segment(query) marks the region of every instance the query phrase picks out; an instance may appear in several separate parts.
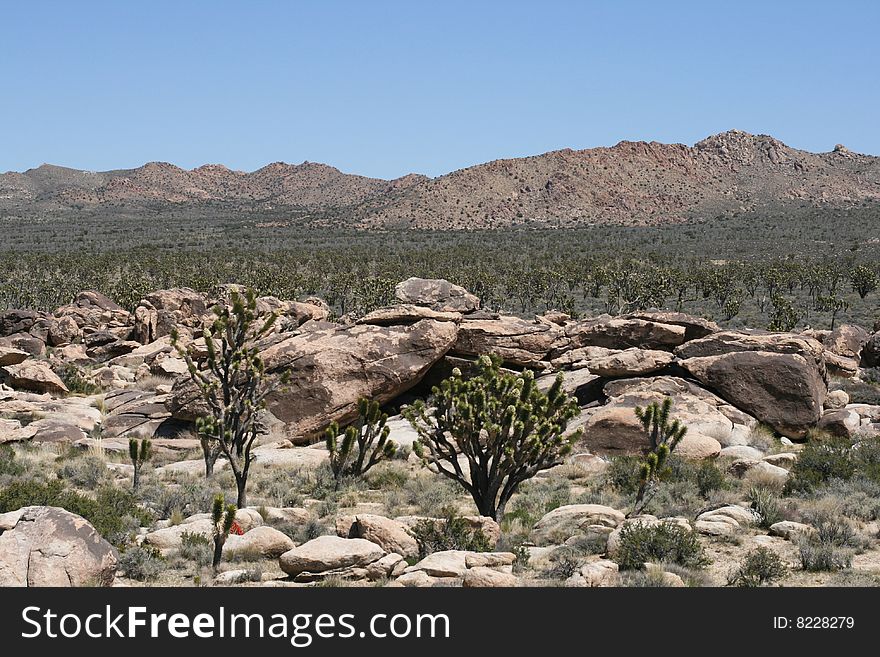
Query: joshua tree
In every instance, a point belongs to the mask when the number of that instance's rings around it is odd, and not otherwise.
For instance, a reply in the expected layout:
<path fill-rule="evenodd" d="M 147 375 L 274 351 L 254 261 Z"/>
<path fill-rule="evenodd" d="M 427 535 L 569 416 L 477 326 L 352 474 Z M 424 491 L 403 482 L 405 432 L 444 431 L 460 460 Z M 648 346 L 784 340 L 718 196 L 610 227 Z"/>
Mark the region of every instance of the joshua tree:
<path fill-rule="evenodd" d="M 825 296 L 816 297 L 815 308 L 821 312 L 831 312 L 831 330 L 835 328 L 836 319 L 838 314 L 845 311 L 849 308 L 849 304 L 843 297 Z"/>
<path fill-rule="evenodd" d="M 325 432 L 327 448 L 330 456 L 331 469 L 338 486 L 341 477 L 345 475 L 360 476 L 382 460 L 393 458 L 397 450 L 396 442 L 387 439 L 391 429 L 386 426 L 387 415 L 381 412 L 379 404 L 363 398 L 358 401 L 359 418 L 357 422 L 349 426 L 341 436 L 337 422 L 332 423 Z"/>
<path fill-rule="evenodd" d="M 212 511 L 214 552 L 213 553 L 212 567 L 216 571 L 221 561 L 223 547 L 235 521 L 236 511 L 236 506 L 231 504 L 225 505 L 223 494 L 218 494 L 214 499 Z"/>
<path fill-rule="evenodd" d="M 220 453 L 227 458 L 236 481 L 239 508 L 246 506 L 246 486 L 252 458 L 252 447 L 261 427 L 259 417 L 268 396 L 287 380 L 283 375 L 273 382 L 266 379 L 263 363 L 255 343 L 269 332 L 277 318 L 275 314 L 257 317 L 255 296 L 249 291 L 243 296 L 234 291 L 230 295 L 231 307 L 219 305 L 213 309 L 216 317 L 212 324 L 204 329 L 207 356 L 203 362 L 196 362 L 189 351 L 181 346 L 176 332 L 171 335 L 178 351 L 185 360 L 191 377 L 201 394 L 201 399 L 207 407 L 208 414 L 198 419 L 197 426 L 202 442 L 206 465 L 206 477 L 212 473 L 214 461 Z"/>
<path fill-rule="evenodd" d="M 433 388 L 429 404 L 419 401 L 404 410 L 404 415 L 417 431 L 419 438 L 414 444 L 414 451 L 431 470 L 457 482 L 470 493 L 480 513 L 497 520 L 503 517 L 506 505 L 519 486 L 538 472 L 559 464 L 580 435 L 580 430 L 566 436 L 567 423 L 579 413 L 577 401 L 563 392 L 561 374 L 546 394 L 537 389 L 532 372 L 514 373 L 502 372 L 499 358 L 484 356 L 479 359 L 477 376 L 466 380 L 458 369 L 453 370 L 452 376 Z M 465 457 L 469 472 L 465 473 L 459 459 Z"/>
<path fill-rule="evenodd" d="M 633 509 L 629 515 L 635 515 L 640 513 L 656 492 L 656 483 L 669 472 L 668 457 L 675 449 L 688 430 L 677 420 L 670 421 L 670 413 L 673 399 L 666 397 L 661 404 L 654 402 L 646 408 L 636 407 L 635 412 L 647 435 L 650 447 L 640 466 L 640 483 Z"/>
<path fill-rule="evenodd" d="M 133 480 L 133 491 L 137 492 L 139 487 L 141 470 L 143 466 L 152 456 L 152 448 L 151 441 L 146 438 L 139 440 L 132 437 L 129 441 L 129 455 L 134 469 Z"/>

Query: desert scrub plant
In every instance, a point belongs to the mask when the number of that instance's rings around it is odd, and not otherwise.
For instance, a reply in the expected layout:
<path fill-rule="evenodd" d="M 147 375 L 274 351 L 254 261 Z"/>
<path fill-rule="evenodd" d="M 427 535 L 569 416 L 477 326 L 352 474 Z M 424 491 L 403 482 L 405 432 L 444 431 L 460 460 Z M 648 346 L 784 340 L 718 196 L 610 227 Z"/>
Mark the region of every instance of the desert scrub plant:
<path fill-rule="evenodd" d="M 135 493 L 138 491 L 140 483 L 140 477 L 143 466 L 152 458 L 152 442 L 147 438 L 138 439 L 134 438 L 130 438 L 129 443 L 129 457 L 133 466 L 133 479 L 132 488 Z"/>
<path fill-rule="evenodd" d="M 699 494 L 703 499 L 709 499 L 712 493 L 729 489 L 731 487 L 731 483 L 728 478 L 713 460 L 705 460 L 701 462 L 696 471 L 695 479 Z"/>
<path fill-rule="evenodd" d="M 561 373 L 546 394 L 537 389 L 532 371 L 515 374 L 501 371 L 499 357 L 483 355 L 478 361 L 476 375 L 466 380 L 458 368 L 453 369 L 452 376 L 433 388 L 428 405 L 420 400 L 402 411 L 419 435 L 413 446 L 414 451 L 429 469 L 456 482 L 470 494 L 480 514 L 497 520 L 503 517 L 507 503 L 523 482 L 535 476 L 540 471 L 561 464 L 582 430 L 566 435 L 567 424 L 580 412 L 577 400 L 563 392 Z M 460 456 L 465 456 L 469 472 L 465 473 L 459 461 Z"/>
<path fill-rule="evenodd" d="M 225 505 L 224 498 L 221 493 L 214 498 L 212 513 L 213 546 L 214 546 L 212 562 L 212 566 L 215 572 L 216 572 L 222 559 L 222 553 L 223 547 L 235 522 L 236 506 L 232 504 Z"/>
<path fill-rule="evenodd" d="M 155 580 L 166 566 L 166 560 L 156 548 L 149 546 L 139 546 L 135 545 L 127 548 L 119 554 L 119 567 L 127 578 L 139 581 Z"/>
<path fill-rule="evenodd" d="M 826 485 L 833 480 L 847 481 L 855 478 L 859 478 L 880 483 L 880 436 L 856 437 L 852 438 L 818 435 L 812 438 L 801 451 L 791 470 L 791 475 L 786 486 L 786 492 L 809 492 Z"/>
<path fill-rule="evenodd" d="M 804 570 L 812 572 L 827 571 L 835 571 L 850 568 L 852 564 L 852 551 L 819 541 L 814 538 L 803 538 L 798 543 L 801 565 Z"/>
<path fill-rule="evenodd" d="M 247 480 L 253 458 L 251 450 L 261 428 L 260 414 L 265 407 L 265 399 L 287 380 L 283 373 L 274 381 L 266 378 L 264 364 L 255 343 L 270 332 L 279 315 L 275 313 L 258 317 L 256 299 L 252 290 L 247 290 L 244 297 L 234 290 L 230 294 L 231 307 L 219 304 L 213 308 L 215 318 L 212 324 L 203 330 L 207 354 L 203 362 L 196 362 L 189 350 L 181 346 L 176 329 L 172 333 L 172 343 L 186 363 L 190 377 L 208 410 L 207 414 L 198 419 L 197 426 L 202 443 L 207 476 L 212 475 L 214 463 L 221 453 L 228 461 L 236 482 L 238 509 L 247 506 Z"/>
<path fill-rule="evenodd" d="M 508 525 L 517 520 L 524 526 L 531 527 L 542 517 L 547 513 L 559 507 L 570 503 L 571 497 L 571 485 L 565 480 L 533 480 L 526 483 L 518 494 L 511 502 L 511 511 L 505 514 L 501 524 Z"/>
<path fill-rule="evenodd" d="M 188 561 L 192 561 L 199 567 L 204 567 L 212 564 L 213 555 L 212 544 L 210 540 L 202 534 L 189 532 L 183 532 L 181 535 L 180 547 L 178 552 L 179 556 Z"/>
<path fill-rule="evenodd" d="M 643 569 L 645 563 L 672 563 L 691 568 L 701 568 L 707 566 L 710 562 L 695 533 L 672 522 L 660 522 L 651 524 L 635 521 L 624 526 L 619 537 L 619 543 L 613 558 L 622 570 Z"/>
<path fill-rule="evenodd" d="M 14 448 L 10 445 L 0 444 L 0 476 L 16 477 L 22 475 L 25 470 L 24 465 L 17 460 L 16 454 Z"/>
<path fill-rule="evenodd" d="M 62 381 L 68 389 L 71 394 L 82 395 L 87 396 L 96 394 L 101 392 L 101 387 L 96 385 L 85 376 L 78 366 L 73 363 L 67 362 L 53 367 L 53 371 Z"/>
<path fill-rule="evenodd" d="M 749 489 L 747 497 L 750 503 L 752 510 L 758 515 L 759 526 L 766 529 L 778 522 L 784 520 L 784 515 L 781 507 L 779 498 L 776 492 L 768 488 L 760 486 L 754 486 Z"/>
<path fill-rule="evenodd" d="M 83 455 L 63 462 L 57 473 L 58 477 L 65 480 L 82 489 L 93 490 L 109 481 L 110 475 L 104 460 L 99 457 L 90 455 Z"/>
<path fill-rule="evenodd" d="M 634 505 L 628 516 L 639 514 L 656 491 L 658 482 L 669 473 L 668 458 L 686 434 L 687 429 L 676 419 L 670 420 L 670 413 L 673 403 L 671 397 L 666 397 L 661 404 L 655 402 L 645 408 L 636 407 L 634 412 L 641 423 L 648 439 L 648 452 L 640 464 L 639 475 L 639 486 L 637 490 Z"/>
<path fill-rule="evenodd" d="M 341 435 L 338 423 L 332 422 L 325 432 L 325 439 L 329 457 L 330 466 L 337 484 L 343 476 L 361 477 L 379 462 L 392 459 L 397 451 L 397 444 L 389 439 L 390 429 L 386 424 L 388 416 L 381 412 L 378 402 L 362 398 L 358 402 L 358 421 L 347 427 Z"/>
<path fill-rule="evenodd" d="M 149 525 L 153 520 L 151 515 L 137 505 L 133 496 L 127 491 L 123 491 L 112 486 L 104 486 L 98 490 L 94 499 L 66 489 L 61 481 L 55 480 L 44 483 L 31 480 L 14 482 L 0 491 L 0 514 L 27 506 L 56 506 L 81 516 L 91 523 L 97 532 L 116 546 L 125 545 L 131 533 L 141 525 Z"/>
<path fill-rule="evenodd" d="M 749 552 L 741 564 L 728 574 L 728 585 L 742 587 L 758 587 L 770 584 L 784 577 L 788 571 L 786 565 L 777 553 L 765 547 L 760 547 Z"/>
<path fill-rule="evenodd" d="M 491 550 L 489 540 L 480 528 L 474 528 L 466 519 L 461 517 L 453 507 L 447 507 L 440 518 L 425 518 L 416 522 L 411 531 L 419 546 L 420 559 L 434 552 L 448 550 L 461 550 L 483 552 Z"/>

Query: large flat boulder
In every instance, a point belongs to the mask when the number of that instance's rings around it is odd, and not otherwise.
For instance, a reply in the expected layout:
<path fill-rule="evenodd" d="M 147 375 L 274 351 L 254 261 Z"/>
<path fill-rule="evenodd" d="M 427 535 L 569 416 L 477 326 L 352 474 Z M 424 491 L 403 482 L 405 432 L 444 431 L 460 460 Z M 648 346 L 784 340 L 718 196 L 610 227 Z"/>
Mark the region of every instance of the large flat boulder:
<path fill-rule="evenodd" d="M 335 536 L 322 536 L 309 541 L 282 554 L 279 559 L 280 569 L 287 574 L 296 578 L 306 574 L 314 576 L 355 567 L 364 567 L 382 558 L 387 553 L 375 543 L 361 538 L 348 539 Z"/>
<path fill-rule="evenodd" d="M 30 355 L 28 352 L 9 346 L 0 345 L 0 367 L 10 365 L 17 365 L 28 359 Z"/>
<path fill-rule="evenodd" d="M 28 360 L 17 364 L 1 367 L 0 371 L 7 384 L 14 388 L 42 393 L 61 394 L 69 392 L 68 388 L 54 372 L 46 361 Z"/>
<path fill-rule="evenodd" d="M 467 313 L 478 309 L 480 305 L 480 299 L 463 288 L 444 279 L 425 279 L 412 277 L 397 284 L 394 292 L 397 299 L 403 303 L 429 307 L 434 310 L 442 312 L 454 312 Z"/>
<path fill-rule="evenodd" d="M 533 366 L 544 360 L 549 353 L 563 336 L 563 332 L 561 328 L 549 322 L 531 321 L 512 316 L 501 316 L 496 319 L 483 319 L 465 320 L 461 322 L 457 341 L 451 350 L 453 354 L 465 356 L 476 356 L 494 354 L 502 358 L 504 362 L 521 366 Z"/>
<path fill-rule="evenodd" d="M 319 440 L 325 428 L 334 420 L 344 425 L 357 417 L 357 402 L 363 396 L 385 404 L 419 383 L 425 374 L 450 348 L 459 334 L 455 323 L 423 320 L 412 325 L 387 327 L 359 325 L 322 329 L 273 341 L 261 354 L 269 377 L 288 373 L 290 382 L 267 398 L 268 411 L 284 424 L 283 431 L 286 437 L 299 445 Z M 190 420 L 204 412 L 199 393 L 188 379 L 183 379 L 176 384 L 167 406 L 175 418 Z"/>
<path fill-rule="evenodd" d="M 671 351 L 677 346 L 685 342 L 686 330 L 683 326 L 639 319 L 611 318 L 606 316 L 572 323 L 566 326 L 565 333 L 568 339 L 567 345 L 552 355 L 556 358 L 567 350 L 590 346 L 596 346 L 620 350 L 632 348 L 664 350 Z"/>
<path fill-rule="evenodd" d="M 689 358 L 682 361 L 681 365 L 702 384 L 727 401 L 765 423 L 789 438 L 800 438 L 819 421 L 827 389 L 823 374 L 814 362 L 797 353 L 774 353 L 762 351 L 740 351 L 721 355 Z"/>
<path fill-rule="evenodd" d="M 682 326 L 685 330 L 685 340 L 688 341 L 704 337 L 710 334 L 721 330 L 720 326 L 714 322 L 706 319 L 689 315 L 685 313 L 670 311 L 640 311 L 626 315 L 627 319 L 638 319 L 670 325 Z"/>
<path fill-rule="evenodd" d="M 31 506 L 0 516 L 0 586 L 68 587 L 73 586 L 109 586 L 114 579 L 118 561 L 116 550 L 82 517 L 57 507 Z"/>

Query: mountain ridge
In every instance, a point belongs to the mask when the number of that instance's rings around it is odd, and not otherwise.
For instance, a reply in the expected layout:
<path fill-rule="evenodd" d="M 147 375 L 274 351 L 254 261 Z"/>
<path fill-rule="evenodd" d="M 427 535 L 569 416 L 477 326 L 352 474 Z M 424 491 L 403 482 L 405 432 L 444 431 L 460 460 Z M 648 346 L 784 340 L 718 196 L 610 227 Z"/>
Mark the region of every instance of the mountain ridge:
<path fill-rule="evenodd" d="M 364 228 L 405 227 L 428 229 L 478 229 L 520 226 L 570 227 L 593 224 L 652 225 L 752 211 L 768 205 L 797 204 L 844 206 L 880 202 L 880 157 L 854 153 L 839 145 L 829 152 L 817 153 L 795 149 L 770 136 L 731 130 L 704 138 L 691 146 L 650 141 L 622 141 L 613 146 L 575 150 L 568 148 L 526 157 L 499 159 L 467 167 L 433 178 L 414 173 L 388 180 L 346 173 L 326 164 L 273 162 L 251 172 L 232 170 L 221 164 L 207 164 L 188 170 L 166 162 L 149 162 L 137 168 L 95 172 L 47 164 L 25 171 L 0 174 L 0 214 L 38 217 L 82 211 L 105 212 L 187 207 L 203 207 L 230 214 L 290 211 L 320 213 L 323 222 Z"/>

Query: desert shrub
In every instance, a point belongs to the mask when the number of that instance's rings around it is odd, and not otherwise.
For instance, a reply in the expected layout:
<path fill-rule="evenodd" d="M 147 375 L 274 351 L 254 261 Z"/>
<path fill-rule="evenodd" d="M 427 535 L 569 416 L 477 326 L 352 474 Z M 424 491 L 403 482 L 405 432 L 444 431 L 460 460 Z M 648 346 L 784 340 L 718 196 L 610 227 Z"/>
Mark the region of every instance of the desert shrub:
<path fill-rule="evenodd" d="M 653 566 L 640 570 L 632 570 L 624 571 L 620 576 L 620 586 L 630 588 L 662 588 L 675 586 L 666 575 L 666 569 L 662 566 Z"/>
<path fill-rule="evenodd" d="M 761 486 L 752 486 L 747 494 L 752 508 L 758 516 L 759 520 L 759 525 L 763 528 L 767 528 L 776 523 L 784 520 L 784 516 L 777 493 L 771 489 Z"/>
<path fill-rule="evenodd" d="M 633 495 L 638 491 L 640 483 L 640 459 L 634 456 L 628 455 L 617 456 L 612 458 L 604 474 L 605 480 L 607 484 L 618 492 L 625 495 Z"/>
<path fill-rule="evenodd" d="M 63 363 L 52 368 L 72 394 L 89 395 L 97 394 L 101 392 L 101 388 L 90 381 L 84 376 L 82 371 L 74 363 Z"/>
<path fill-rule="evenodd" d="M 579 551 L 563 546 L 555 550 L 548 557 L 549 565 L 543 569 L 538 574 L 538 578 L 556 581 L 564 581 L 579 571 L 585 562 L 585 555 Z"/>
<path fill-rule="evenodd" d="M 418 514 L 432 516 L 436 516 L 442 513 L 443 509 L 455 503 L 459 495 L 459 489 L 454 483 L 447 479 L 430 475 L 432 476 L 414 476 L 407 481 L 402 491 L 403 495 L 402 500 L 405 504 L 415 507 Z"/>
<path fill-rule="evenodd" d="M 681 516 L 694 516 L 704 506 L 705 501 L 699 494 L 698 488 L 692 481 L 668 481 L 655 485 L 652 497 L 644 507 L 643 511 L 660 517 Z"/>
<path fill-rule="evenodd" d="M 872 437 L 859 440 L 842 437 L 822 436 L 811 440 L 801 451 L 797 460 L 791 470 L 791 475 L 786 486 L 787 492 L 812 491 L 817 487 L 826 485 L 833 480 L 847 481 L 855 477 L 859 477 L 880 483 L 880 438 Z"/>
<path fill-rule="evenodd" d="M 131 546 L 119 555 L 119 567 L 126 577 L 139 581 L 155 580 L 165 567 L 165 560 L 157 549 L 149 546 Z"/>
<path fill-rule="evenodd" d="M 23 465 L 17 460 L 14 449 L 9 445 L 0 445 L 0 476 L 6 475 L 11 477 L 18 476 L 24 473 L 25 469 Z"/>
<path fill-rule="evenodd" d="M 862 587 L 880 587 L 880 576 L 868 572 L 853 570 L 841 570 L 833 573 L 824 586 L 833 587 L 849 588 Z"/>
<path fill-rule="evenodd" d="M 197 566 L 202 567 L 208 566 L 212 563 L 213 553 L 213 544 L 205 535 L 197 533 L 183 532 L 181 535 L 181 544 L 178 552 L 181 557 L 189 561 L 195 562 Z"/>
<path fill-rule="evenodd" d="M 694 568 L 670 563 L 662 564 L 663 570 L 679 576 L 688 588 L 698 588 L 712 586 L 714 585 L 711 575 L 702 568 Z M 636 571 L 626 571 L 629 572 L 638 572 Z"/>
<path fill-rule="evenodd" d="M 699 494 L 703 499 L 708 499 L 711 493 L 729 488 L 730 483 L 727 477 L 714 461 L 708 460 L 704 460 L 696 470 L 695 480 Z"/>
<path fill-rule="evenodd" d="M 804 570 L 813 572 L 822 571 L 835 571 L 850 568 L 852 563 L 852 551 L 812 539 L 802 539 L 799 543 L 799 550 L 801 565 Z"/>
<path fill-rule="evenodd" d="M 54 480 L 46 483 L 35 481 L 22 481 L 14 482 L 0 492 L 0 513 L 11 511 L 26 506 L 56 506 L 81 516 L 91 523 L 98 533 L 115 545 L 123 545 L 127 540 L 128 534 L 141 524 L 149 524 L 152 519 L 149 514 L 137 506 L 133 497 L 130 493 L 111 486 L 103 486 L 97 493 L 94 499 L 66 489 L 61 481 Z"/>
<path fill-rule="evenodd" d="M 110 477 L 104 460 L 90 454 L 64 462 L 58 471 L 58 477 L 71 482 L 75 486 L 93 491 L 100 485 L 106 483 Z"/>
<path fill-rule="evenodd" d="M 568 482 L 563 480 L 550 480 L 536 481 L 532 480 L 522 487 L 520 494 L 513 499 L 510 505 L 511 511 L 505 514 L 504 524 L 508 525 L 518 519 L 523 526 L 531 527 L 542 517 L 547 513 L 570 502 L 571 488 Z"/>
<path fill-rule="evenodd" d="M 880 371 L 880 368 L 873 368 L 873 370 L 862 370 L 861 380 L 849 379 L 843 379 L 836 384 L 835 387 L 845 391 L 849 396 L 851 403 L 861 403 L 873 405 L 880 405 L 880 381 L 877 380 L 880 376 L 872 372 Z M 866 371 L 871 373 L 866 376 Z"/>
<path fill-rule="evenodd" d="M 733 586 L 744 587 L 757 587 L 772 583 L 777 580 L 783 578 L 787 572 L 787 568 L 777 553 L 765 547 L 760 547 L 749 552 L 742 563 L 728 575 L 728 583 Z"/>
<path fill-rule="evenodd" d="M 273 525 L 274 528 L 285 534 L 298 544 L 301 544 L 318 537 L 332 533 L 330 528 L 314 519 L 310 518 L 307 522 L 303 523 L 284 522 Z"/>
<path fill-rule="evenodd" d="M 646 562 L 659 563 L 665 562 L 693 568 L 705 567 L 710 562 L 695 533 L 676 524 L 667 522 L 652 524 L 636 522 L 625 525 L 621 531 L 618 548 L 614 558 L 622 570 L 643 569 Z"/>
<path fill-rule="evenodd" d="M 835 509 L 821 508 L 813 510 L 808 510 L 804 515 L 804 520 L 815 529 L 814 537 L 820 542 L 839 547 L 847 546 L 852 547 L 857 547 L 859 542 L 855 531 L 850 522 Z"/>
<path fill-rule="evenodd" d="M 862 478 L 855 478 L 848 481 L 833 480 L 821 491 L 821 495 L 818 499 L 828 501 L 838 508 L 840 513 L 850 518 L 865 521 L 880 520 L 880 482 L 870 480 Z"/>
<path fill-rule="evenodd" d="M 210 511 L 217 481 L 207 482 L 203 479 L 189 479 L 177 484 L 169 485 L 159 481 L 152 481 L 146 482 L 139 488 L 138 497 L 142 504 L 160 518 L 169 518 L 176 511 L 185 516 L 206 512 Z"/>
<path fill-rule="evenodd" d="M 447 507 L 440 518 L 433 519 L 427 518 L 419 520 L 412 528 L 412 533 L 419 545 L 420 559 L 436 551 L 455 550 L 461 550 L 482 552 L 491 550 L 488 539 L 480 528 L 474 528 L 451 507 Z"/>
<path fill-rule="evenodd" d="M 402 489 L 406 484 L 410 477 L 408 471 L 400 467 L 383 464 L 365 475 L 366 482 L 371 489 L 386 490 Z"/>

